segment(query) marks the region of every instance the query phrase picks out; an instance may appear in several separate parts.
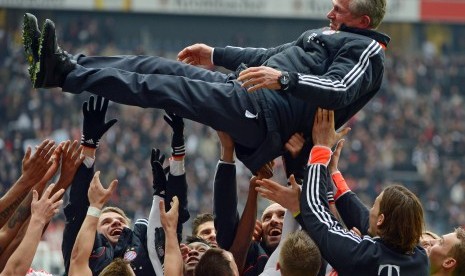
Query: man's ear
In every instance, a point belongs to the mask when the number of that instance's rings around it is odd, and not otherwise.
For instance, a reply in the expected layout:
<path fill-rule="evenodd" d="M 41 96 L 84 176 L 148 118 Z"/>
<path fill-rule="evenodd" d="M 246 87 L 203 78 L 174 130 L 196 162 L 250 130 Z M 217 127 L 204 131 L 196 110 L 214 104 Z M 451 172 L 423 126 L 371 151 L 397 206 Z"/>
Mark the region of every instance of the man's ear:
<path fill-rule="evenodd" d="M 385 220 L 384 214 L 379 214 L 378 217 L 376 225 L 379 227 L 380 226 L 384 223 L 384 218 Z"/>
<path fill-rule="evenodd" d="M 451 257 L 447 257 L 449 258 L 446 258 L 443 262 L 442 266 L 447 269 L 449 270 L 453 268 L 457 265 L 457 263 L 455 259 Z"/>
<path fill-rule="evenodd" d="M 371 19 L 368 15 L 365 15 L 361 16 L 359 23 L 360 23 L 360 27 L 364 29 L 369 28 L 371 24 Z"/>

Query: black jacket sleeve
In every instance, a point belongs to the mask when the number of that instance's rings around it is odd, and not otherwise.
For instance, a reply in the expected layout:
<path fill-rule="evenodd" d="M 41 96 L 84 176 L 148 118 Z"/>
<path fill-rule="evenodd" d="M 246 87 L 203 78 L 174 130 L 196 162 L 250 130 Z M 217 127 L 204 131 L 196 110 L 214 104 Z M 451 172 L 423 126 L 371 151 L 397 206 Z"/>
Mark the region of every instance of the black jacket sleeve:
<path fill-rule="evenodd" d="M 355 257 L 364 254 L 372 254 L 369 249 L 372 242 L 364 240 L 353 233 L 345 229 L 330 212 L 326 194 L 329 181 L 326 165 L 318 164 L 310 164 L 308 168 L 308 173 L 304 182 L 301 195 L 301 212 L 306 230 L 318 246 L 324 259 L 328 261 L 337 271 L 349 271 L 354 262 L 347 262 Z"/>
<path fill-rule="evenodd" d="M 272 48 L 250 48 L 252 47 L 244 48 L 238 47 L 228 46 L 224 48 L 215 48 L 213 55 L 213 61 L 215 65 L 220 66 L 233 71 L 242 63 L 246 64 L 249 67 L 253 67 L 260 66 L 270 57 L 292 46 L 296 45 L 296 41 L 288 43 Z"/>
<path fill-rule="evenodd" d="M 218 163 L 214 181 L 214 185 L 213 208 L 215 229 L 217 230 L 217 242 L 220 247 L 226 250 L 230 248 L 234 239 L 239 221 L 239 215 L 237 209 L 238 203 L 236 181 L 236 168 L 234 164 L 221 163 Z"/>
<path fill-rule="evenodd" d="M 177 228 L 177 232 L 179 241 L 181 241 L 180 237 L 182 237 L 182 231 L 183 227 L 182 225 L 190 218 L 190 214 L 187 206 L 188 202 L 187 195 L 187 182 L 185 173 L 181 175 L 175 176 L 169 173 L 166 189 L 166 197 L 165 202 L 170 202 L 174 196 L 177 196 L 179 200 L 179 215 Z M 171 205 L 166 204 L 166 211 L 168 211 Z"/>
<path fill-rule="evenodd" d="M 336 206 L 339 213 L 341 217 L 348 229 L 355 227 L 360 230 L 362 235 L 368 235 L 369 219 L 369 210 L 351 190 L 341 196 L 336 200 Z"/>
<path fill-rule="evenodd" d="M 346 44 L 340 49 L 326 72 L 322 75 L 302 74 L 298 72 L 290 72 L 292 80 L 298 79 L 297 83 L 288 88 L 287 92 L 298 98 L 311 103 L 322 108 L 334 110 L 343 108 L 355 102 L 366 94 L 379 90 L 384 70 L 382 66 L 371 66 L 374 62 L 374 57 L 384 59 L 384 53 L 381 46 L 374 40 L 370 44 L 362 43 L 359 39 Z"/>
<path fill-rule="evenodd" d="M 71 184 L 69 195 L 69 201 L 67 205 L 64 209 L 64 213 L 66 218 L 66 225 L 63 233 L 62 252 L 65 265 L 65 271 L 67 272 L 69 268 L 72 251 L 76 237 L 85 218 L 89 204 L 88 195 L 88 191 L 94 172 L 94 167 L 88 168 L 83 164 L 81 164 L 76 173 Z"/>

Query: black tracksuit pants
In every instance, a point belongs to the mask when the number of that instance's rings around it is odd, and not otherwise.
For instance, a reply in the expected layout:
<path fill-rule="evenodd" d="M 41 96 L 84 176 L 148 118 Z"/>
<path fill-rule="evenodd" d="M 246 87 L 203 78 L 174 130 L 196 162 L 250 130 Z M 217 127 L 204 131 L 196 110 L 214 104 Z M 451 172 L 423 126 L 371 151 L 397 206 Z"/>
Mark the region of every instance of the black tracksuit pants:
<path fill-rule="evenodd" d="M 253 96 L 240 86 L 240 83 L 235 80 L 235 76 L 212 71 L 159 57 L 141 56 L 86 57 L 81 55 L 76 57 L 78 65 L 67 77 L 63 86 L 64 91 L 75 93 L 86 91 L 102 96 L 114 102 L 146 108 L 149 107 L 163 109 L 188 119 L 210 126 L 216 130 L 224 131 L 230 134 L 235 142 L 249 148 L 257 148 L 265 138 L 267 131 L 264 121 L 254 117 L 259 111 Z"/>

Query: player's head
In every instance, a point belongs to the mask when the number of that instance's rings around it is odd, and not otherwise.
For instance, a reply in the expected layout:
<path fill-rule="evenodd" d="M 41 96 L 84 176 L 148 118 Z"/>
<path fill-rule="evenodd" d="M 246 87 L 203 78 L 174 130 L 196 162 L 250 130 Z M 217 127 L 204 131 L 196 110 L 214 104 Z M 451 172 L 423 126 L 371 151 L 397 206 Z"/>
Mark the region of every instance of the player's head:
<path fill-rule="evenodd" d="M 100 276 L 111 276 L 115 275 L 126 276 L 135 276 L 135 274 L 133 270 L 130 266 L 128 262 L 120 258 L 115 258 L 109 265 L 105 267 L 99 275 Z"/>
<path fill-rule="evenodd" d="M 192 276 L 194 273 L 195 269 L 205 252 L 211 248 L 207 241 L 204 240 L 196 237 L 189 237 L 190 238 L 186 239 L 187 242 L 187 246 L 189 247 L 189 251 L 186 258 L 182 261 L 184 261 L 184 275 Z"/>
<path fill-rule="evenodd" d="M 317 275 L 321 266 L 321 255 L 317 246 L 311 238 L 303 231 L 297 231 L 290 234 L 284 241 L 281 249 L 277 266 L 283 276 L 296 276 Z"/>
<path fill-rule="evenodd" d="M 424 226 L 423 208 L 418 198 L 408 189 L 400 185 L 393 185 L 387 187 L 376 199 L 374 205 L 370 211 L 369 226 L 368 233 L 372 236 L 379 236 L 388 244 L 395 249 L 403 253 L 410 252 L 419 244 L 421 236 L 423 232 Z"/>
<path fill-rule="evenodd" d="M 437 274 L 446 275 L 465 275 L 465 230 L 462 228 L 458 228 L 453 232 L 445 235 L 437 239 L 430 241 L 429 246 L 425 248 L 429 257 L 430 263 L 430 269 L 431 275 Z"/>
<path fill-rule="evenodd" d="M 225 250 L 217 248 L 212 248 L 205 252 L 195 269 L 195 275 L 211 276 L 215 276 L 219 275 L 224 276 L 239 276 L 238 268 L 235 262 L 234 258 L 231 253 Z"/>
<path fill-rule="evenodd" d="M 105 207 L 102 211 L 98 222 L 97 231 L 105 236 L 106 239 L 113 245 L 117 243 L 120 236 L 124 228 L 128 228 L 130 224 L 130 219 L 126 215 L 122 209 L 115 207 Z"/>
<path fill-rule="evenodd" d="M 422 234 L 421 238 L 420 236 L 420 245 L 426 249 L 430 246 L 431 246 L 431 242 L 435 240 L 440 238 L 440 236 L 433 232 L 429 231 L 425 231 Z"/>
<path fill-rule="evenodd" d="M 262 240 L 265 246 L 267 251 L 273 251 L 278 245 L 280 241 L 285 211 L 285 209 L 281 205 L 277 203 L 273 203 L 266 208 L 263 212 L 261 219 L 262 225 Z"/>
<path fill-rule="evenodd" d="M 192 235 L 198 237 L 199 237 L 209 242 L 212 247 L 218 247 L 216 237 L 216 230 L 214 224 L 214 219 L 212 214 L 208 213 L 203 213 L 205 214 L 200 214 L 193 220 L 192 225 Z"/>
<path fill-rule="evenodd" d="M 380 24 L 384 17 L 386 10 L 386 0 L 332 0 L 333 7 L 326 16 L 330 21 L 330 25 L 331 29 L 336 30 L 340 29 L 341 25 L 344 24 L 349 27 L 368 29 L 376 29 Z"/>

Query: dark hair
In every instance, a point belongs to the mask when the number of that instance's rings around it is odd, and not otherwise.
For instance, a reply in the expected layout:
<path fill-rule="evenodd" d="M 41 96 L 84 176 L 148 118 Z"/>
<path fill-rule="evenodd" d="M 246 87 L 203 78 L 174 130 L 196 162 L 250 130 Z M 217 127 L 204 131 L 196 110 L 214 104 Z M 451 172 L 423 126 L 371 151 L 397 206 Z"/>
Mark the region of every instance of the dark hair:
<path fill-rule="evenodd" d="M 128 276 L 133 275 L 131 269 L 128 265 L 129 263 L 121 258 L 116 258 L 107 266 L 100 272 L 99 276 L 112 276 L 116 275 L 121 276 Z"/>
<path fill-rule="evenodd" d="M 217 248 L 214 248 L 207 250 L 201 258 L 196 267 L 194 275 L 203 276 L 233 276 L 234 274 L 233 270 L 231 269 L 230 262 L 225 255 L 225 250 Z"/>
<path fill-rule="evenodd" d="M 198 234 L 198 230 L 199 226 L 205 223 L 210 221 L 214 221 L 213 215 L 209 213 L 202 213 L 204 214 L 200 214 L 193 220 L 192 225 L 192 234 L 193 236 L 197 236 Z"/>
<path fill-rule="evenodd" d="M 321 255 L 317 246 L 311 238 L 305 232 L 300 230 L 288 235 L 282 246 L 279 257 L 279 264 L 282 275 L 302 276 L 313 275 L 317 275 L 321 266 Z"/>
<path fill-rule="evenodd" d="M 416 195 L 402 185 L 393 185 L 384 189 L 382 198 L 380 202 L 379 214 L 384 214 L 384 221 L 379 227 L 379 235 L 386 243 L 402 253 L 411 253 L 415 247 L 415 246 L 419 244 L 421 236 L 425 227 L 422 205 Z"/>
<path fill-rule="evenodd" d="M 457 266 L 456 267 L 452 274 L 453 276 L 465 275 L 465 230 L 462 228 L 455 228 L 455 233 L 460 241 L 460 242 L 456 244 L 452 247 L 451 252 L 450 252 L 452 256 L 456 261 Z"/>
<path fill-rule="evenodd" d="M 211 247 L 210 243 L 204 239 L 201 238 L 196 236 L 187 236 L 186 239 L 186 244 L 189 244 L 197 242 L 206 244 L 207 245 L 210 247 Z"/>

